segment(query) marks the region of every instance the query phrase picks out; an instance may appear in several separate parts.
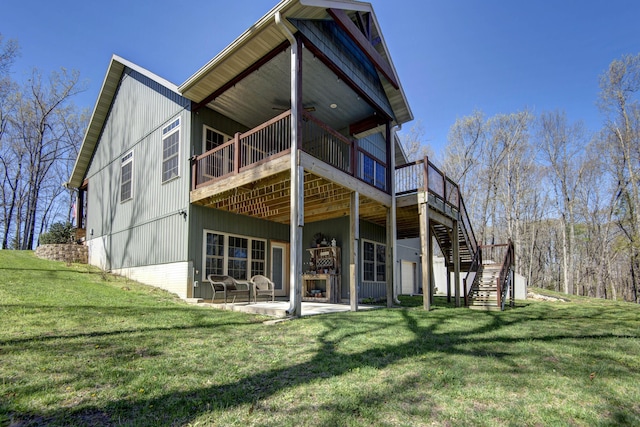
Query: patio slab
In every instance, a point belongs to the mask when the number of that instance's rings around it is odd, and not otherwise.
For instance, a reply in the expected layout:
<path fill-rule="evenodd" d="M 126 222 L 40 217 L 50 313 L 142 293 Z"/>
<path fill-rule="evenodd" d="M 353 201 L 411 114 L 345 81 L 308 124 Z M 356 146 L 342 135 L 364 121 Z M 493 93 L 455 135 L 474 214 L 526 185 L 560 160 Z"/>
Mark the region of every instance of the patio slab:
<path fill-rule="evenodd" d="M 207 306 L 218 309 L 242 312 L 253 314 L 260 314 L 280 318 L 288 318 L 286 311 L 289 306 L 289 301 L 261 302 L 249 304 L 245 302 L 235 303 L 219 303 L 203 302 L 201 299 L 198 304 Z M 336 304 L 308 302 L 302 302 L 302 317 L 323 314 L 346 312 L 350 311 L 350 304 Z M 381 306 L 359 305 L 357 310 L 368 310 L 378 308 L 382 308 Z"/>

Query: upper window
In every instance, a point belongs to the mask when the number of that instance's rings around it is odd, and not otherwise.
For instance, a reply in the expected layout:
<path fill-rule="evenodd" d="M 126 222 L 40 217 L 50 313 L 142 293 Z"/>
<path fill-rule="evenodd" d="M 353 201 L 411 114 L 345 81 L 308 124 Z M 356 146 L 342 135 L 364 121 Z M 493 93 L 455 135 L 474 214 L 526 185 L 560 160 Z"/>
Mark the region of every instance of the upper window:
<path fill-rule="evenodd" d="M 132 191 L 133 175 L 133 153 L 134 152 L 130 151 L 121 158 L 121 174 L 120 197 L 120 201 L 123 202 L 132 199 L 133 195 Z"/>
<path fill-rule="evenodd" d="M 360 154 L 360 178 L 366 182 L 382 190 L 386 190 L 386 167 L 380 162 L 362 152 Z"/>
<path fill-rule="evenodd" d="M 363 240 L 362 257 L 362 275 L 363 281 L 367 281 L 384 282 L 386 279 L 386 245 Z"/>
<path fill-rule="evenodd" d="M 211 150 L 227 142 L 231 139 L 230 137 L 209 127 L 205 125 L 203 132 L 203 153 Z"/>
<path fill-rule="evenodd" d="M 180 136 L 180 119 L 178 118 L 162 130 L 163 157 L 162 164 L 162 182 L 165 182 L 179 176 L 179 158 Z"/>

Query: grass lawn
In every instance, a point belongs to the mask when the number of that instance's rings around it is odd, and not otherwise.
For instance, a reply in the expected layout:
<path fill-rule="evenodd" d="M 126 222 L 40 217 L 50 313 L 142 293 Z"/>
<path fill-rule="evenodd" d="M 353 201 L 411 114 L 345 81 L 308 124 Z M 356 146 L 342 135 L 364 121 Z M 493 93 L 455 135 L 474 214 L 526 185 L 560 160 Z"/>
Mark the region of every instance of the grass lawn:
<path fill-rule="evenodd" d="M 570 302 L 518 302 L 517 308 L 501 312 L 483 312 L 439 306 L 427 313 L 412 299 L 404 300 L 407 307 L 318 316 L 269 325 L 262 323 L 267 318 L 188 305 L 162 291 L 101 273 L 88 266 L 39 260 L 30 252 L 0 251 L 0 425 L 68 425 L 207 426 L 211 425 L 308 426 L 418 426 L 422 425 L 483 426 L 536 426 L 559 425 L 601 426 L 640 425 L 640 306 L 570 296 Z"/>

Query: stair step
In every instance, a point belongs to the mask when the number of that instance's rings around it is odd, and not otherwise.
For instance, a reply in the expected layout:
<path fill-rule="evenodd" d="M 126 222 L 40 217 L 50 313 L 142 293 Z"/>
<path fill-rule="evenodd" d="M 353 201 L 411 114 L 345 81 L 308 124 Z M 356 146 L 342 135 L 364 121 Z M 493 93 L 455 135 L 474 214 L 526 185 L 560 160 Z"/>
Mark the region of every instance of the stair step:
<path fill-rule="evenodd" d="M 469 305 L 469 309 L 483 311 L 500 311 L 500 307 L 496 306 L 475 306 L 471 305 L 470 307 Z"/>

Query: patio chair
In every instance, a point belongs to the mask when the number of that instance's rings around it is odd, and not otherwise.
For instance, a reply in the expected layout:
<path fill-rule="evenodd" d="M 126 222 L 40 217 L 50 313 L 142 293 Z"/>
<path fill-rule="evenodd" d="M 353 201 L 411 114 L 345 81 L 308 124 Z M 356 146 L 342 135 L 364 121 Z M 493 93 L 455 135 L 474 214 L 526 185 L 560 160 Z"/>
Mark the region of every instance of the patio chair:
<path fill-rule="evenodd" d="M 213 291 L 212 302 L 216 297 L 216 293 L 223 294 L 225 304 L 227 303 L 228 297 L 232 295 L 233 297 L 232 303 L 235 303 L 236 298 L 238 295 L 242 296 L 246 296 L 248 304 L 250 301 L 250 288 L 249 283 L 243 283 L 236 281 L 232 276 L 208 275 L 207 279 L 210 283 Z"/>
<path fill-rule="evenodd" d="M 261 275 L 255 275 L 249 280 L 252 284 L 253 288 L 254 303 L 257 303 L 257 296 L 261 295 L 271 296 L 271 302 L 275 301 L 275 283 L 265 276 Z"/>

